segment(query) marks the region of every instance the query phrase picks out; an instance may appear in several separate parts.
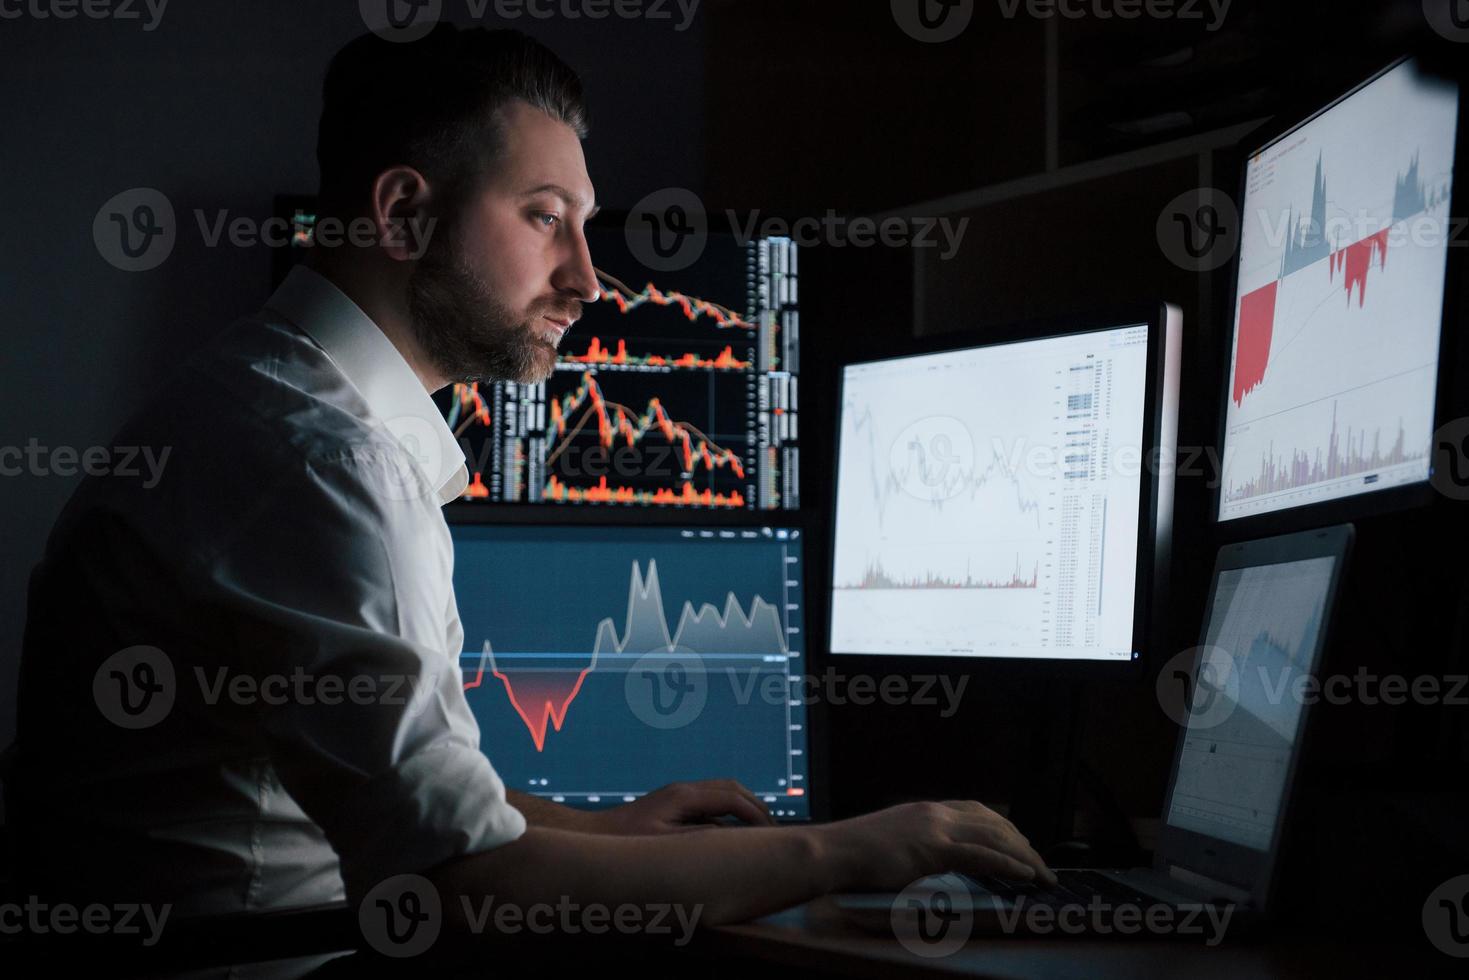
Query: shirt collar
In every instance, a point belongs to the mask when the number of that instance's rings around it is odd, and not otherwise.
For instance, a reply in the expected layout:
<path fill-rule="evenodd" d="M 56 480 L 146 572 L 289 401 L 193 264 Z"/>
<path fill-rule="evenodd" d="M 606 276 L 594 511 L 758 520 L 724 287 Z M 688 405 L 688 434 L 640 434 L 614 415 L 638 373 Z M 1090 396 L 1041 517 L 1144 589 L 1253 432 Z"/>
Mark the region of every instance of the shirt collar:
<path fill-rule="evenodd" d="M 468 483 L 466 456 L 417 375 L 375 322 L 333 282 L 303 265 L 295 265 L 265 306 L 287 318 L 316 342 L 362 396 L 370 412 L 413 456 L 444 504 L 461 495 Z"/>

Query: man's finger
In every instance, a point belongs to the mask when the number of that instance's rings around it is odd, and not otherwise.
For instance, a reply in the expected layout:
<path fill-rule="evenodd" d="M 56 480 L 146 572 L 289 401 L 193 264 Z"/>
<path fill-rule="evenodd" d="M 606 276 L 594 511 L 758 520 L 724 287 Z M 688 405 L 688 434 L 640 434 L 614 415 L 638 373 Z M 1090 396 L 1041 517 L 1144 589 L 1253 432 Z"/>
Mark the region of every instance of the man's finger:
<path fill-rule="evenodd" d="M 689 807 L 698 817 L 713 817 L 728 814 L 750 824 L 773 824 L 774 820 L 760 803 L 735 790 L 709 787 L 695 787 L 689 798 Z"/>
<path fill-rule="evenodd" d="M 777 822 L 769 812 L 768 806 L 755 794 L 736 780 L 725 779 L 723 780 L 709 780 L 699 784 L 710 788 L 737 793 L 745 798 L 756 807 L 762 816 L 753 822 L 776 826 Z"/>

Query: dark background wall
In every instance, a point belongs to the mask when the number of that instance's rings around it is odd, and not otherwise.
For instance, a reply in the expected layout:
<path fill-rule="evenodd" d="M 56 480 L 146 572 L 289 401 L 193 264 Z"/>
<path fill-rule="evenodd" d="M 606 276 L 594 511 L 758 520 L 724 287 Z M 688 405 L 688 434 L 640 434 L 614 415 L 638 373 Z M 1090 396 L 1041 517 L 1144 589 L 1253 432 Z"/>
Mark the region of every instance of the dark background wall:
<path fill-rule="evenodd" d="M 804 269 L 803 497 L 820 527 L 837 359 L 882 349 L 915 332 L 929 334 L 1144 297 L 1173 299 L 1186 313 L 1181 444 L 1212 445 L 1219 379 L 1219 282 L 1169 261 L 1154 228 L 1174 196 L 1202 186 L 1234 187 L 1221 155 L 1240 133 L 1312 91 L 1328 96 L 1356 82 L 1427 31 L 1419 0 L 1364 4 L 1235 0 L 1223 22 L 1038 18 L 976 0 L 973 24 L 954 42 L 922 44 L 896 27 L 888 0 L 704 0 L 687 31 L 666 20 L 484 19 L 533 32 L 582 72 L 590 93 L 594 131 L 585 149 L 602 204 L 625 209 L 654 189 L 691 188 L 709 205 L 784 217 L 893 212 L 970 217 L 961 252 L 949 260 L 892 248 L 815 248 Z M 265 219 L 276 193 L 312 192 L 320 77 L 331 52 L 364 29 L 356 2 L 172 0 L 155 30 L 119 20 L 0 19 L 0 174 L 6 175 L 5 354 L 0 367 L 0 445 L 102 446 L 169 365 L 268 294 L 272 249 L 206 246 L 193 211 Z M 1028 761 L 1029 714 L 1048 691 L 978 685 L 959 717 L 940 721 L 898 707 L 832 714 L 831 805 L 837 815 L 913 796 L 1006 798 Z M 1376 573 L 1353 581 L 1364 647 L 1342 655 L 1418 669 L 1462 666 L 1462 564 L 1440 548 L 1450 518 L 1437 511 L 1366 523 L 1361 550 Z M 1128 814 L 1156 813 L 1174 734 L 1145 683 L 1093 690 L 1082 738 L 1084 757 Z M 1463 722 L 1425 713 L 1351 715 L 1334 728 L 1350 760 L 1355 812 L 1386 810 L 1383 770 L 1427 793 L 1445 771 L 1463 776 Z M 0 477 L 0 745 L 14 733 L 14 688 L 28 572 L 77 477 Z M 92 220 L 106 199 L 135 186 L 162 190 L 179 216 L 179 240 L 168 262 L 148 273 L 124 273 L 103 262 L 92 240 Z M 1166 654 L 1192 646 L 1215 544 L 1202 480 L 1178 486 L 1178 548 Z M 1440 823 L 1442 802 L 1399 807 Z M 468 23 L 464 0 L 444 0 L 451 19 Z M 1410 631 L 1385 630 L 1389 616 L 1425 624 Z"/>

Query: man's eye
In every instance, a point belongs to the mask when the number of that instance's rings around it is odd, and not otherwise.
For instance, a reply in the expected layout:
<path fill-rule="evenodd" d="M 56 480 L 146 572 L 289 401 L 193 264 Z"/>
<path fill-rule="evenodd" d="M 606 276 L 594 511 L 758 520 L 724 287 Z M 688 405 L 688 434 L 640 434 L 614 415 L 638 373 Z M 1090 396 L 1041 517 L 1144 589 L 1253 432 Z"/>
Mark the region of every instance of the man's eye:
<path fill-rule="evenodd" d="M 553 213 L 543 212 L 536 212 L 534 215 L 535 219 L 543 223 L 543 227 L 549 228 L 553 227 L 560 218 Z"/>

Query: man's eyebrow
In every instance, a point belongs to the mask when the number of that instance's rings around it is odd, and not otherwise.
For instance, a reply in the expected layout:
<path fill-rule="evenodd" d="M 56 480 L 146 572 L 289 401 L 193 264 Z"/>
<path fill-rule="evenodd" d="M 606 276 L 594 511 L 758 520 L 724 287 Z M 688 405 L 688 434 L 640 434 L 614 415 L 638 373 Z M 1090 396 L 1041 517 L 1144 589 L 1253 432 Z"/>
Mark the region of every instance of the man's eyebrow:
<path fill-rule="evenodd" d="M 545 193 L 550 193 L 560 198 L 569 205 L 573 207 L 581 207 L 586 206 L 582 198 L 559 184 L 547 183 L 523 192 L 519 197 L 526 198 Z M 587 216 L 589 219 L 602 209 L 600 205 L 592 204 Z"/>

